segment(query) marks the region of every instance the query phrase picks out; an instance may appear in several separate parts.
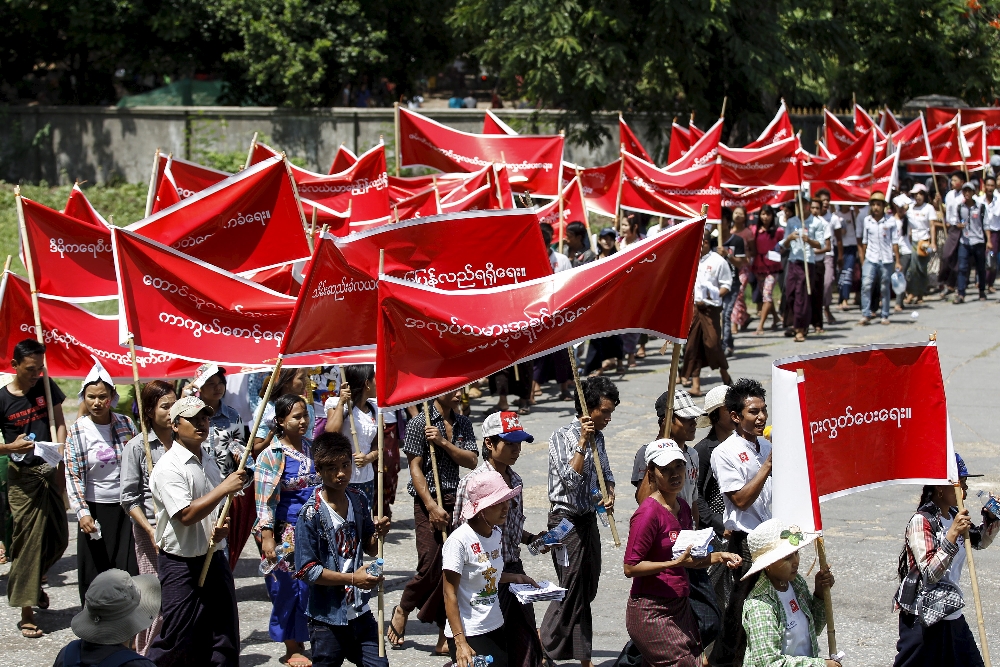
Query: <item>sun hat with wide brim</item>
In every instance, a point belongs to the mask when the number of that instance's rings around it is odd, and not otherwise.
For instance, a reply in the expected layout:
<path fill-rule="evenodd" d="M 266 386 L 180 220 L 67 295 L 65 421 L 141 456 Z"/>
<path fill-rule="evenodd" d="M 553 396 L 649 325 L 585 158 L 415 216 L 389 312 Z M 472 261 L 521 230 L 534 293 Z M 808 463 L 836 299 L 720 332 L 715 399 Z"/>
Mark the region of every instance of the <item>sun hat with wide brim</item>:
<path fill-rule="evenodd" d="M 501 474 L 492 469 L 469 477 L 466 487 L 466 491 L 468 498 L 462 509 L 461 518 L 467 521 L 483 510 L 503 502 L 509 501 L 521 493 L 522 489 L 520 485 L 513 488 L 508 487 Z"/>
<path fill-rule="evenodd" d="M 869 203 L 875 202 L 879 202 L 884 204 L 888 202 L 886 199 L 885 194 L 879 191 L 873 191 L 869 198 Z"/>
<path fill-rule="evenodd" d="M 72 618 L 71 624 L 72 630 L 79 638 L 96 644 L 107 645 L 122 644 L 151 626 L 160 609 L 161 599 L 161 588 L 157 575 L 151 574 L 132 576 L 120 569 L 112 569 L 99 574 L 93 581 L 86 592 L 84 609 Z"/>
<path fill-rule="evenodd" d="M 748 572 L 743 576 L 742 580 L 787 557 L 813 542 L 820 534 L 804 532 L 796 526 L 790 526 L 779 519 L 770 519 L 758 525 L 747 535 L 747 546 L 751 554 L 752 566 Z"/>

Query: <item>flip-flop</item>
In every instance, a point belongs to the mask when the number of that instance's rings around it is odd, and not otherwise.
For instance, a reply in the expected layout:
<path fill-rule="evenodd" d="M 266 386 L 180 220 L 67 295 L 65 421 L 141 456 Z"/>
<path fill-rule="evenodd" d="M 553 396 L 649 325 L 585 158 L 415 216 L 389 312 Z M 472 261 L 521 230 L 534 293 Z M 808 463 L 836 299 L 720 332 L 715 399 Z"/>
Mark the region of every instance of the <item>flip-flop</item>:
<path fill-rule="evenodd" d="M 21 621 L 17 623 L 17 627 L 21 632 L 23 638 L 36 639 L 43 637 L 45 633 L 33 623 Z"/>
<path fill-rule="evenodd" d="M 304 655 L 298 654 L 297 657 L 291 657 L 285 660 L 285 665 L 288 667 L 312 667 L 312 661 Z"/>
<path fill-rule="evenodd" d="M 395 605 L 391 614 L 389 626 L 386 635 L 390 649 L 395 650 L 401 650 L 405 641 L 405 626 L 402 632 L 398 631 L 393 624 L 398 605 Z M 396 637 L 399 641 L 395 643 L 390 633 Z"/>

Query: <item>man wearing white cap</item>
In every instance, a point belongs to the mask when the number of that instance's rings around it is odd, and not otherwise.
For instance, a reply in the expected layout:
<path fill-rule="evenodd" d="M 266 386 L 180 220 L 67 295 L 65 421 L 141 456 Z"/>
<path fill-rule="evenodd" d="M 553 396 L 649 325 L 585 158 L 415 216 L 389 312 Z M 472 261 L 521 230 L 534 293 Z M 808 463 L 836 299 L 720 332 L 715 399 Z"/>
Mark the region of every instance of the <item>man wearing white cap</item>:
<path fill-rule="evenodd" d="M 154 537 L 159 548 L 158 577 L 165 594 L 162 605 L 163 624 L 146 655 L 160 667 L 176 665 L 238 665 L 240 641 L 237 607 L 232 573 L 223 552 L 229 531 L 228 524 L 221 528 L 216 527 L 220 505 L 226 496 L 241 490 L 246 484 L 246 471 L 237 471 L 223 479 L 212 452 L 203 446 L 209 434 L 212 409 L 198 398 L 189 396 L 176 401 L 169 411 L 176 442 L 159 460 L 149 481 L 155 505 L 159 510 Z M 209 537 L 217 544 L 204 585 L 199 588 L 198 581 L 209 546 Z"/>
<path fill-rule="evenodd" d="M 910 191 L 913 201 L 906 213 L 908 223 L 910 244 L 912 251 L 909 270 L 907 274 L 907 287 L 911 297 L 910 302 L 921 303 L 927 293 L 928 283 L 928 274 L 927 267 L 931 253 L 937 251 L 936 235 L 938 216 L 933 206 L 927 200 L 927 188 L 922 184 L 916 183 Z"/>
<path fill-rule="evenodd" d="M 913 204 L 913 200 L 905 194 L 901 193 L 892 198 L 894 209 L 892 220 L 896 224 L 899 256 L 899 270 L 905 275 L 908 271 L 911 264 L 912 251 L 908 226 L 909 222 L 907 214 L 909 207 Z M 902 312 L 907 289 L 896 291 L 896 301 L 895 312 Z"/>

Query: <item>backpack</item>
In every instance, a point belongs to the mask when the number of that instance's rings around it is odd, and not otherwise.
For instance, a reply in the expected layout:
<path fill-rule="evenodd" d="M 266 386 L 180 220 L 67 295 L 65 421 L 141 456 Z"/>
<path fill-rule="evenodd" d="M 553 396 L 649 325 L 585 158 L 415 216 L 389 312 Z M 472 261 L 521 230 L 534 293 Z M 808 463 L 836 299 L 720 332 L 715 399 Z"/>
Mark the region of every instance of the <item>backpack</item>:
<path fill-rule="evenodd" d="M 103 659 L 96 667 L 119 667 L 131 661 L 138 660 L 144 660 L 145 658 L 139 654 L 122 646 L 120 649 Z M 82 640 L 77 640 L 70 642 L 66 647 L 63 654 L 63 667 L 83 667 L 81 655 Z"/>

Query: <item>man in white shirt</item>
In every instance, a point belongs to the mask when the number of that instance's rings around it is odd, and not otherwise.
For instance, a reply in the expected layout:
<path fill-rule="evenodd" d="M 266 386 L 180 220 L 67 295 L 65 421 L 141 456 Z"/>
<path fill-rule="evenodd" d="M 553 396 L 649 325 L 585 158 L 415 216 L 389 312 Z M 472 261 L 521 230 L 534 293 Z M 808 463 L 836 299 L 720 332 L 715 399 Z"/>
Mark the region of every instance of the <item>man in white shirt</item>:
<path fill-rule="evenodd" d="M 860 248 L 860 258 L 862 262 L 862 318 L 858 321 L 858 325 L 869 325 L 872 315 L 871 308 L 872 290 L 877 274 L 879 274 L 881 290 L 881 324 L 889 325 L 890 293 L 890 280 L 893 269 L 901 270 L 899 255 L 897 226 L 892 218 L 885 216 L 886 200 L 883 193 L 876 191 L 871 194 L 869 202 L 871 213 L 865 219 L 863 225 L 863 236 Z"/>
<path fill-rule="evenodd" d="M 239 663 L 240 639 L 237 607 L 233 576 L 223 551 L 229 531 L 228 522 L 222 529 L 216 526 L 220 505 L 227 496 L 243 489 L 247 478 L 246 471 L 234 472 L 223 480 L 212 451 L 203 446 L 209 434 L 212 409 L 196 397 L 183 397 L 170 408 L 170 416 L 175 437 L 174 444 L 158 461 L 150 478 L 150 486 L 155 506 L 159 509 L 154 537 L 159 550 L 158 575 L 163 593 L 161 608 L 163 623 L 146 656 L 160 666 L 224 665 L 236 667 Z M 209 547 L 210 536 L 217 545 L 204 585 L 199 588 L 198 581 Z"/>
<path fill-rule="evenodd" d="M 544 243 L 548 252 L 549 260 L 553 273 L 557 273 L 572 268 L 572 264 L 567 256 L 555 250 L 552 246 L 554 235 L 554 228 L 548 223 L 541 223 L 540 227 Z"/>
<path fill-rule="evenodd" d="M 965 179 L 962 171 L 956 171 L 950 175 L 951 190 L 947 192 L 944 198 L 945 212 L 945 224 L 947 232 L 946 242 L 940 260 L 940 266 L 938 276 L 938 283 L 945 286 L 941 298 L 946 297 L 955 290 L 958 276 L 958 248 L 962 234 L 960 225 L 958 209 L 964 200 L 962 189 L 965 183 Z"/>
<path fill-rule="evenodd" d="M 841 205 L 837 214 L 840 222 L 840 235 L 838 239 L 839 267 L 838 285 L 839 291 L 839 306 L 841 311 L 845 311 L 850 307 L 848 303 L 854 280 L 854 268 L 857 263 L 858 238 L 857 231 L 857 221 L 864 218 L 858 218 L 858 212 L 853 206 Z"/>
<path fill-rule="evenodd" d="M 910 246 L 912 250 L 910 265 L 907 275 L 907 290 L 912 297 L 911 302 L 921 303 L 927 293 L 928 283 L 927 267 L 931 253 L 937 251 L 936 236 L 936 223 L 938 216 L 933 206 L 927 200 L 927 191 L 925 185 L 917 183 L 913 186 L 910 193 L 914 200 L 906 214 L 908 222 Z"/>
<path fill-rule="evenodd" d="M 714 369 L 719 369 L 723 383 L 729 384 L 728 364 L 722 348 L 721 316 L 723 299 L 732 288 L 733 276 L 728 261 L 712 249 L 713 235 L 707 228 L 702 243 L 701 256 L 694 291 L 695 308 L 685 348 L 681 382 L 686 386 L 690 383 L 692 396 L 702 396 L 700 384 L 700 373 L 703 366 L 707 365 Z"/>
<path fill-rule="evenodd" d="M 734 578 L 732 593 L 725 609 L 722 632 L 717 639 L 711 658 L 712 665 L 732 666 L 739 638 L 743 602 L 751 589 L 740 585 L 740 580 L 751 567 L 753 556 L 746 545 L 747 534 L 763 522 L 771 518 L 771 443 L 762 436 L 767 420 L 766 392 L 758 381 L 741 377 L 726 393 L 724 410 L 736 428 L 732 434 L 711 453 L 711 467 L 724 498 L 724 526 L 731 534 L 727 551 L 742 555 L 743 565 L 730 573 Z"/>
<path fill-rule="evenodd" d="M 811 203 L 811 214 L 804 225 L 797 215 L 788 220 L 782 246 L 790 251 L 786 268 L 785 293 L 782 300 L 789 299 L 796 342 L 804 342 L 810 324 L 819 321 L 818 330 L 822 332 L 822 294 L 823 276 L 821 268 L 823 264 L 818 253 L 829 251 L 828 240 L 826 236 L 826 221 L 820 216 L 821 206 L 818 200 Z M 818 305 L 818 321 L 813 313 L 812 294 L 815 294 Z M 810 270 L 808 285 L 806 278 L 806 270 Z"/>
<path fill-rule="evenodd" d="M 996 178 L 989 174 L 983 179 L 984 197 L 984 203 L 986 212 L 985 225 L 987 238 L 986 243 L 987 262 L 986 283 L 988 293 L 994 293 L 994 284 L 997 274 L 998 245 L 1000 245 L 1000 197 L 995 196 L 996 184 Z"/>
<path fill-rule="evenodd" d="M 842 229 L 842 220 L 832 209 L 830 205 L 831 193 L 825 189 L 819 189 L 815 194 L 815 198 L 819 200 L 821 207 L 821 214 L 827 225 L 826 235 L 830 245 L 830 250 L 823 255 L 824 272 L 823 289 L 823 308 L 827 323 L 832 324 L 836 322 L 830 310 L 832 303 L 834 286 L 837 282 L 838 272 L 838 263 L 843 256 Z"/>

